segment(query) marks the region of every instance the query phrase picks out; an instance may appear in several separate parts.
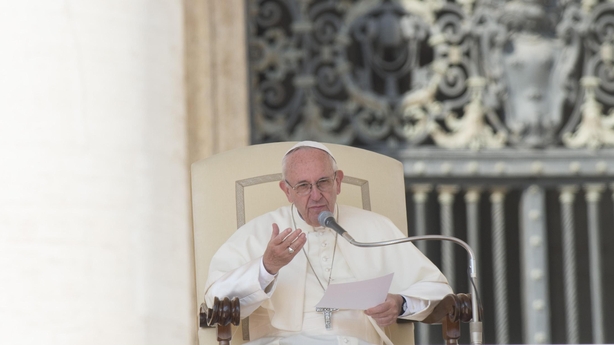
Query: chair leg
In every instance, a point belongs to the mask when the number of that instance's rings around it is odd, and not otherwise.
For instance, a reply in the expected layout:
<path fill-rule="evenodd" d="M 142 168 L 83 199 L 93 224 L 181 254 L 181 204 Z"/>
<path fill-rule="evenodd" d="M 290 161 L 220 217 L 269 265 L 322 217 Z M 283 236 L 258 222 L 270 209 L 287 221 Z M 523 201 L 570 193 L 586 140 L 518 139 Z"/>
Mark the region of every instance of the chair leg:
<path fill-rule="evenodd" d="M 445 344 L 450 345 L 458 345 L 458 340 L 460 337 L 460 321 L 451 321 L 447 316 L 442 323 L 442 333 L 444 340 Z"/>
<path fill-rule="evenodd" d="M 219 325 L 218 323 L 217 328 L 217 339 L 219 343 L 219 345 L 230 345 L 230 342 L 232 337 L 231 330 L 231 326 L 230 324 L 226 325 Z"/>

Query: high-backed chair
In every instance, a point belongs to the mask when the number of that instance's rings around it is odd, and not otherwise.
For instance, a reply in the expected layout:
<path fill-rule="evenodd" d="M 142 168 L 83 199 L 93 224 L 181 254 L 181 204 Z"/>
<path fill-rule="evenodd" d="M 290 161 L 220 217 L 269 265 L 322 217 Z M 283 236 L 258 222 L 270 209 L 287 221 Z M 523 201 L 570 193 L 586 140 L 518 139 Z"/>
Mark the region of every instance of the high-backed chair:
<path fill-rule="evenodd" d="M 289 203 L 277 183 L 281 178 L 281 159 L 285 152 L 294 145 L 293 141 L 278 143 L 255 145 L 228 151 L 197 162 L 192 165 L 192 196 L 197 300 L 199 304 L 204 300 L 204 286 L 207 278 L 210 261 L 216 251 L 236 229 L 255 217 Z M 389 157 L 369 151 L 347 146 L 332 144 L 326 144 L 336 158 L 339 167 L 345 174 L 342 184 L 342 191 L 337 200 L 339 204 L 345 204 L 375 211 L 390 218 L 400 230 L 407 234 L 407 224 L 404 179 L 402 163 Z M 413 323 L 391 325 L 386 331 L 395 345 L 413 343 Z M 215 328 L 199 328 L 199 345 L 215 345 L 218 341 Z M 232 344 L 243 344 L 248 336 L 247 323 L 244 319 L 242 326 L 232 328 Z"/>

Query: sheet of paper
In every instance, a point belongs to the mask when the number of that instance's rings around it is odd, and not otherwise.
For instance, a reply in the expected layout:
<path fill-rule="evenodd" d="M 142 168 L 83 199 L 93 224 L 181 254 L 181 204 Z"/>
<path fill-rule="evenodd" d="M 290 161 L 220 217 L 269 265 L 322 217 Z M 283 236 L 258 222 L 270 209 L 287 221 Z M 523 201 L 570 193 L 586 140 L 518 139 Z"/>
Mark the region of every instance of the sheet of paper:
<path fill-rule="evenodd" d="M 323 297 L 316 307 L 319 308 L 331 308 L 348 309 L 365 310 L 380 304 L 384 302 L 390 287 L 394 273 L 376 278 L 362 281 L 346 283 L 332 284 L 328 287 Z"/>

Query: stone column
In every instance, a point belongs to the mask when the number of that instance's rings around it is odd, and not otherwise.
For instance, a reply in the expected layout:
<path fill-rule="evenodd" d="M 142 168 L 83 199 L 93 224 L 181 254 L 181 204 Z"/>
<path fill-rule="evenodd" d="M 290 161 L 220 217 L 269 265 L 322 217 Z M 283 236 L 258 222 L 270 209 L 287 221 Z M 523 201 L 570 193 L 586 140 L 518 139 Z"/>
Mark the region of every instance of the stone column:
<path fill-rule="evenodd" d="M 105 344 L 194 344 L 195 332 L 189 189 L 189 181 L 184 79 L 183 5 L 181 1 L 93 1 L 32 0 L 3 2 L 0 6 L 0 119 L 0 344 Z"/>
<path fill-rule="evenodd" d="M 244 0 L 184 0 L 185 9 L 187 109 L 189 128 L 190 163 L 207 157 L 213 154 L 248 145 L 249 141 L 249 124 L 248 73 L 246 11 Z"/>

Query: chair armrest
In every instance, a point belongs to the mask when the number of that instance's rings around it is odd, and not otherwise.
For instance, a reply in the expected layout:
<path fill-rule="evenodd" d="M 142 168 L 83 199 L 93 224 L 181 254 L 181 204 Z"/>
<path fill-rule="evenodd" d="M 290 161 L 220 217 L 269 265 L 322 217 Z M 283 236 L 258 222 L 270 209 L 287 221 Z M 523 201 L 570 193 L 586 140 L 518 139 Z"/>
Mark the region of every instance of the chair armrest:
<path fill-rule="evenodd" d="M 233 298 L 232 300 L 226 297 L 222 300 L 215 296 L 212 308 L 207 308 L 204 302 L 200 305 L 199 316 L 199 327 L 217 327 L 217 339 L 220 345 L 229 345 L 232 337 L 231 329 L 231 325 L 239 325 L 240 319 L 240 304 L 238 298 Z"/>
<path fill-rule="evenodd" d="M 458 340 L 460 337 L 460 322 L 469 322 L 472 318 L 472 311 L 471 294 L 466 294 L 460 293 L 458 294 L 450 294 L 444 297 L 434 309 L 422 322 L 429 324 L 442 324 L 442 334 L 446 345 L 447 344 L 458 344 Z M 482 312 L 480 309 L 480 316 Z"/>
<path fill-rule="evenodd" d="M 422 322 L 428 324 L 442 324 L 442 331 L 445 344 L 457 344 L 460 337 L 460 322 L 471 322 L 472 314 L 471 294 L 458 294 L 449 294 L 442 299 L 430 314 Z M 222 300 L 215 297 L 213 306 L 209 309 L 203 302 L 200 306 L 199 317 L 199 324 L 200 328 L 217 326 L 217 339 L 220 345 L 229 345 L 232 337 L 230 324 L 239 325 L 240 319 L 240 304 L 238 298 L 229 299 L 227 296 Z"/>

